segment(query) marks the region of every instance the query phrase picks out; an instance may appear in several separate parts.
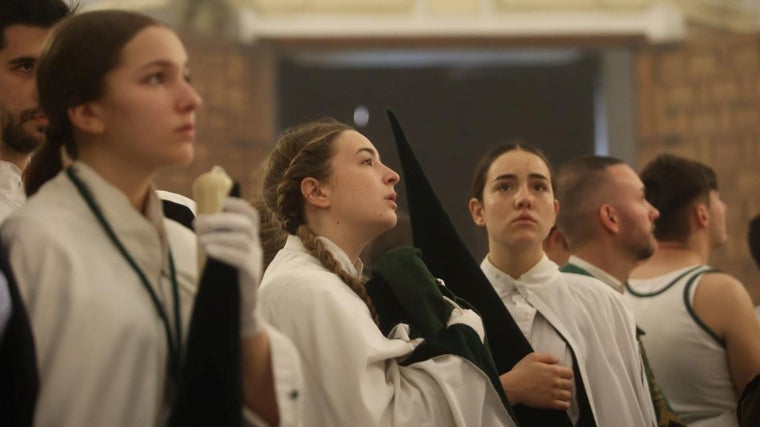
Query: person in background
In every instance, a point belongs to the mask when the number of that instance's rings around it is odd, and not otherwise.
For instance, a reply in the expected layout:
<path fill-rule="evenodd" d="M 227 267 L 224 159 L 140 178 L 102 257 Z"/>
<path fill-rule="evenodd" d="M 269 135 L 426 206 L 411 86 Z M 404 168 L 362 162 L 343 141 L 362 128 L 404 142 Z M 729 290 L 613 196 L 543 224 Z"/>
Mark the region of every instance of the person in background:
<path fill-rule="evenodd" d="M 538 149 L 523 143 L 498 145 L 483 156 L 474 174 L 469 210 L 475 224 L 487 230 L 489 251 L 480 266 L 536 352 L 528 355 L 502 378 L 510 402 L 534 407 L 566 410 L 573 425 L 622 426 L 651 426 L 655 423 L 653 408 L 636 340 L 633 316 L 620 295 L 596 279 L 560 272 L 558 266 L 544 255 L 543 245 L 560 207 L 554 196 L 550 163 Z"/>
<path fill-rule="evenodd" d="M 36 94 L 36 67 L 45 37 L 56 23 L 71 13 L 69 6 L 62 0 L 5 0 L 0 3 L 0 221 L 27 200 L 22 181 L 22 174 L 26 169 L 30 156 L 44 140 L 44 133 L 47 119 L 38 104 Z"/>
<path fill-rule="evenodd" d="M 367 291 L 360 254 L 373 238 L 397 225 L 395 188 L 400 176 L 381 162 L 380 155 L 368 139 L 343 123 L 327 119 L 286 129 L 278 138 L 267 164 L 261 195 L 262 223 L 275 224 L 281 236 L 272 234 L 270 242 L 264 241 L 265 251 L 276 253 L 265 272 L 259 294 L 263 317 L 293 340 L 304 361 L 305 393 L 315 397 L 304 402 L 304 417 L 314 426 L 393 426 L 397 425 L 474 426 L 515 426 L 492 381 L 480 369 L 460 355 L 440 354 L 436 357 L 418 357 L 429 341 L 421 338 L 411 339 L 409 325 L 401 322 L 385 336 L 379 328 L 381 307 L 377 307 Z M 475 345 L 483 347 L 481 319 L 472 311 L 454 307 L 445 320 L 440 336 L 450 346 L 459 331 L 464 333 L 478 331 Z"/>
<path fill-rule="evenodd" d="M 241 296 L 238 340 L 242 350 L 242 391 L 249 417 L 272 424 L 297 425 L 300 364 L 290 341 L 260 321 L 255 311 L 256 287 L 261 271 L 257 213 L 240 199 L 226 199 L 222 213 L 197 219 L 198 241 L 190 230 L 164 217 L 151 179 L 159 169 L 187 165 L 194 157 L 195 114 L 202 101 L 190 83 L 188 60 L 183 44 L 172 30 L 152 18 L 132 12 L 106 10 L 75 15 L 58 24 L 50 35 L 37 67 L 40 106 L 48 119 L 45 144 L 34 156 L 40 161 L 28 173 L 40 187 L 27 204 L 9 216 L 0 229 L 0 233 L 30 317 L 38 354 L 41 384 L 35 422 L 36 426 L 158 426 L 166 423 L 181 382 L 183 361 L 191 358 L 186 341 L 189 319 L 194 304 L 198 272 L 197 243 L 209 258 L 223 261 L 238 270 Z M 63 169 L 61 151 L 64 147 L 73 164 Z"/>
<path fill-rule="evenodd" d="M 663 154 L 648 163 L 640 174 L 646 190 L 646 199 L 661 213 L 655 222 L 654 234 L 657 240 L 657 250 L 631 272 L 626 294 L 639 325 L 647 333 L 641 337 L 653 372 L 673 408 L 683 421 L 690 425 L 736 426 L 737 397 L 751 378 L 760 371 L 760 324 L 756 321 L 751 300 L 745 287 L 733 276 L 713 269 L 707 263 L 712 250 L 721 246 L 726 240 L 726 206 L 720 197 L 716 173 L 705 164 L 670 154 Z"/>
<path fill-rule="evenodd" d="M 589 155 L 573 159 L 560 166 L 555 176 L 557 199 L 562 207 L 557 218 L 557 224 L 569 245 L 571 254 L 567 263 L 561 267 L 561 271 L 594 277 L 622 293 L 631 270 L 640 262 L 653 254 L 656 247 L 656 241 L 653 234 L 654 222 L 660 213 L 646 200 L 644 186 L 637 174 L 621 160 L 610 157 Z M 641 351 L 645 366 L 657 420 L 660 426 L 683 426 L 663 395 L 647 362 L 645 350 L 642 346 Z"/>

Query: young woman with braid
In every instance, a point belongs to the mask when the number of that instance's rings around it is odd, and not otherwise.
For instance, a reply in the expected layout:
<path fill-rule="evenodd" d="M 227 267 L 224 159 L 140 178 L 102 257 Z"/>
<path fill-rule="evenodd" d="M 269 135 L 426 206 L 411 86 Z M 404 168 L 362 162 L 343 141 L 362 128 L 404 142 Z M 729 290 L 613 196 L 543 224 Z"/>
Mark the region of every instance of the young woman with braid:
<path fill-rule="evenodd" d="M 302 356 L 306 396 L 303 417 L 313 426 L 420 426 L 505 426 L 514 425 L 488 378 L 472 364 L 459 356 L 446 355 L 415 362 L 404 361 L 423 341 L 409 339 L 409 328 L 404 324 L 397 325 L 386 338 L 378 327 L 376 311 L 364 285 L 360 252 L 374 237 L 397 224 L 395 187 L 400 176 L 382 163 L 378 152 L 369 140 L 348 126 L 333 120 L 322 120 L 288 129 L 280 136 L 269 158 L 262 191 L 262 221 L 278 229 L 264 238 L 265 251 L 278 251 L 265 272 L 259 294 L 261 311 L 264 317 L 293 341 Z M 472 311 L 454 308 L 448 325 L 461 322 L 482 330 L 480 320 Z"/>

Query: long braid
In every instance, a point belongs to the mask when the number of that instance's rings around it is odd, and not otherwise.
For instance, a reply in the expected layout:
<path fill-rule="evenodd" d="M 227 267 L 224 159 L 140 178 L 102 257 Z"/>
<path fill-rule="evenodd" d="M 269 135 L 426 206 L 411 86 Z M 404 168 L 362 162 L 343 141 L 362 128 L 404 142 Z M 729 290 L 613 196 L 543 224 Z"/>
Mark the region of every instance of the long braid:
<path fill-rule="evenodd" d="M 325 246 L 305 223 L 304 212 L 304 199 L 300 189 L 302 180 L 308 177 L 320 180 L 327 178 L 330 172 L 329 161 L 332 155 L 332 141 L 342 132 L 353 128 L 332 119 L 327 119 L 310 123 L 285 130 L 280 136 L 269 158 L 260 198 L 257 204 L 262 214 L 262 223 L 272 229 L 277 229 L 299 237 L 307 250 L 321 262 L 323 266 L 341 278 L 366 304 L 374 321 L 379 324 L 377 312 L 364 284 L 366 279 L 362 276 L 354 277 L 347 273 Z M 284 233 L 273 232 L 261 237 L 266 252 L 282 246 Z"/>
<path fill-rule="evenodd" d="M 365 285 L 366 280 L 364 276 L 355 277 L 346 272 L 332 254 L 310 229 L 305 225 L 300 225 L 297 230 L 297 236 L 302 240 L 304 247 L 324 265 L 328 269 L 340 277 L 354 292 L 358 296 L 362 299 L 367 306 L 375 323 L 379 325 L 379 317 L 372 301 L 367 292 Z"/>

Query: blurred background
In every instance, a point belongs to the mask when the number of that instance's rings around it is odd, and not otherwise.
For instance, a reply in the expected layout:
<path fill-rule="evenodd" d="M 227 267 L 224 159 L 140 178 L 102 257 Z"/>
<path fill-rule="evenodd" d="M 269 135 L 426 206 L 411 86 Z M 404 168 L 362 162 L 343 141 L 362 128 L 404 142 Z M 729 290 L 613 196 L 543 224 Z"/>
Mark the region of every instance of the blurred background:
<path fill-rule="evenodd" d="M 257 184 L 257 171 L 281 128 L 327 115 L 352 124 L 376 144 L 386 164 L 399 167 L 384 109 L 395 110 L 417 154 L 459 232 L 479 260 L 486 252 L 486 240 L 471 222 L 467 208 L 471 175 L 478 159 L 490 146 L 518 138 L 543 148 L 555 166 L 572 157 L 592 153 L 621 157 L 638 170 L 658 153 L 671 152 L 710 164 L 718 173 L 722 198 L 727 204 L 729 241 L 715 253 L 710 263 L 736 276 L 746 284 L 756 304 L 760 304 L 760 275 L 749 254 L 746 238 L 748 220 L 760 211 L 760 0 L 692 0 L 670 1 L 628 0 L 79 0 L 84 10 L 121 7 L 154 15 L 177 29 L 189 50 L 193 80 L 205 103 L 198 117 L 197 158 L 190 168 L 163 173 L 158 179 L 159 188 L 189 195 L 192 179 L 217 163 L 243 184 L 244 193 L 251 197 Z"/>

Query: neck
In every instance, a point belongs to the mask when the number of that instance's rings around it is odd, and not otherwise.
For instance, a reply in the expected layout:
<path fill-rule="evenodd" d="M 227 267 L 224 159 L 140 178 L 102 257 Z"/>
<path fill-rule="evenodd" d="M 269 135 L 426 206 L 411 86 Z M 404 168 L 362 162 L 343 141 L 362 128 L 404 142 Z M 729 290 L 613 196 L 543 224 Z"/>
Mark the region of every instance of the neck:
<path fill-rule="evenodd" d="M 121 159 L 115 159 L 107 153 L 97 150 L 80 149 L 79 160 L 85 163 L 100 175 L 104 179 L 113 185 L 125 194 L 128 198 L 132 206 L 139 212 L 144 213 L 145 204 L 151 187 L 152 177 L 152 171 L 146 171 L 134 166 L 128 165 Z"/>
<path fill-rule="evenodd" d="M 490 242 L 488 258 L 490 262 L 500 270 L 515 279 L 518 278 L 537 264 L 543 255 L 543 250 L 540 244 L 536 247 L 522 248 L 509 248 L 494 242 Z"/>
<path fill-rule="evenodd" d="M 708 259 L 709 251 L 709 245 L 687 240 L 688 242 L 658 241 L 658 247 L 653 256 L 634 269 L 631 275 L 632 278 L 643 279 L 658 276 L 688 266 L 698 264 L 706 264 Z"/>
<path fill-rule="evenodd" d="M 365 238 L 360 236 L 350 227 L 343 223 L 325 216 L 307 215 L 307 225 L 316 235 L 328 238 L 345 252 L 354 265 L 357 261 L 362 250 L 373 237 Z"/>
<path fill-rule="evenodd" d="M 607 247 L 606 245 L 598 245 L 598 240 L 591 244 L 582 246 L 573 252 L 574 255 L 606 272 L 621 282 L 628 280 L 630 273 L 636 265 L 638 261 L 629 259 L 625 251 L 620 248 Z"/>
<path fill-rule="evenodd" d="M 25 170 L 30 158 L 30 154 L 24 154 L 13 151 L 4 144 L 0 143 L 0 160 L 6 161 L 13 164 L 19 168 L 22 172 Z"/>

